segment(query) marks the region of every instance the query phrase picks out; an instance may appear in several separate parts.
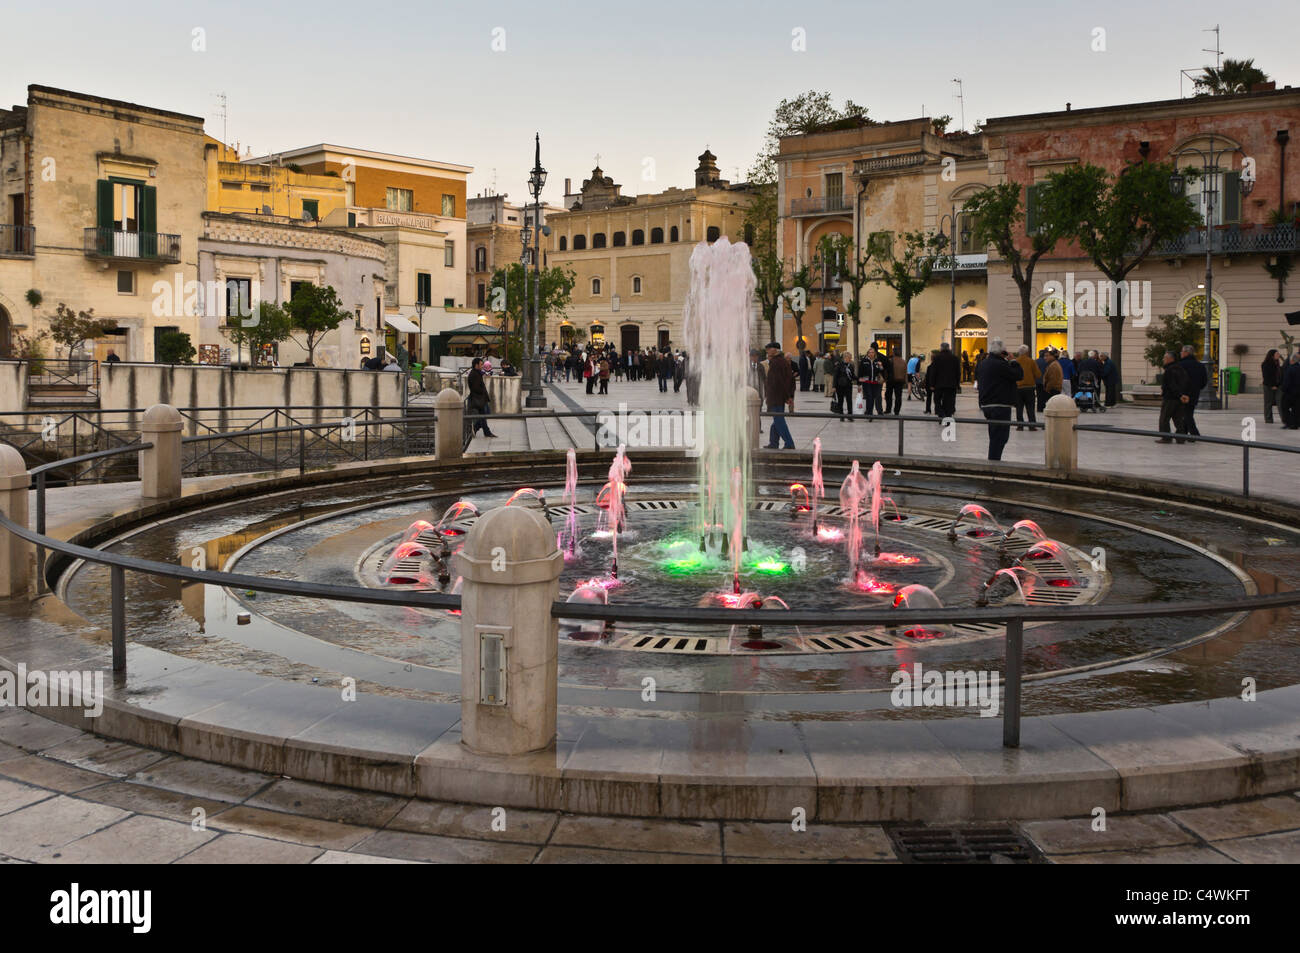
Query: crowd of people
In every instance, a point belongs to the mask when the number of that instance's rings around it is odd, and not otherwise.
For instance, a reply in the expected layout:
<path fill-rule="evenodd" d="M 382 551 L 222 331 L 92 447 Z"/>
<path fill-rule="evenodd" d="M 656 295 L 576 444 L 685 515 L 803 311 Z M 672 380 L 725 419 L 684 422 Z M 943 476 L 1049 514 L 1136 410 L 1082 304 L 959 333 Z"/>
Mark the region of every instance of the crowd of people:
<path fill-rule="evenodd" d="M 544 382 L 551 383 L 578 381 L 584 383 L 587 394 L 609 394 L 609 381 L 657 381 L 659 392 L 667 392 L 670 384 L 674 393 L 686 386 L 688 403 L 694 406 L 698 399 L 698 383 L 691 378 L 688 355 L 679 349 L 663 348 L 628 348 L 621 353 L 613 343 L 599 345 L 561 347 L 554 344 L 542 353 Z"/>

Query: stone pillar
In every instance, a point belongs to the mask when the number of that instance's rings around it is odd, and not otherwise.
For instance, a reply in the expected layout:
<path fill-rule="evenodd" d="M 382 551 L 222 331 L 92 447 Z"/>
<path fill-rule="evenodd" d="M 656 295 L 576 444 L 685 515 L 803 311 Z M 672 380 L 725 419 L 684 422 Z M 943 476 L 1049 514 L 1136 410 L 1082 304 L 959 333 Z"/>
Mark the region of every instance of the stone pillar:
<path fill-rule="evenodd" d="M 460 459 L 463 455 L 464 404 L 461 394 L 453 388 L 446 388 L 438 393 L 435 398 L 435 451 L 437 460 Z"/>
<path fill-rule="evenodd" d="M 140 451 L 139 467 L 142 483 L 141 496 L 146 499 L 174 499 L 180 497 L 182 484 L 181 469 L 181 433 L 183 426 L 182 418 L 174 407 L 164 404 L 155 404 L 147 410 L 141 424 L 141 442 L 154 444 L 152 449 Z"/>
<path fill-rule="evenodd" d="M 1067 472 L 1078 468 L 1078 436 L 1074 428 L 1080 413 L 1072 396 L 1059 394 L 1049 399 L 1044 410 L 1045 426 L 1045 464 L 1048 469 Z"/>
<path fill-rule="evenodd" d="M 516 755 L 549 747 L 556 738 L 558 622 L 550 615 L 551 605 L 557 598 L 563 558 L 557 547 L 555 532 L 543 516 L 530 507 L 499 507 L 483 515 L 466 534 L 463 550 L 455 556 L 454 571 L 462 576 L 462 741 L 477 754 Z"/>
<path fill-rule="evenodd" d="M 0 444 L 0 513 L 23 528 L 28 528 L 28 499 L 30 479 L 23 459 L 18 450 L 7 444 Z M 34 557 L 32 545 L 5 530 L 0 530 L 0 599 L 24 595 L 31 590 L 34 573 Z"/>
<path fill-rule="evenodd" d="M 761 423 L 762 399 L 756 388 L 751 386 L 746 388 L 747 411 L 750 442 L 751 450 L 760 447 Z"/>

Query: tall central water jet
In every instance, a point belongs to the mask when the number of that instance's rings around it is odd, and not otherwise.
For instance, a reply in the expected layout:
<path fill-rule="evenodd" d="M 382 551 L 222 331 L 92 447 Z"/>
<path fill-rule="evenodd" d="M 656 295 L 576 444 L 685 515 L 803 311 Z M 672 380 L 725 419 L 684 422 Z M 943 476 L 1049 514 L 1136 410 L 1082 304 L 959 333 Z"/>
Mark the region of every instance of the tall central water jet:
<path fill-rule="evenodd" d="M 684 317 L 687 353 L 700 379 L 697 480 L 699 497 L 698 515 L 700 536 L 717 534 L 727 540 L 744 541 L 751 472 L 747 398 L 749 362 L 750 310 L 755 281 L 748 247 L 742 243 L 733 244 L 724 237 L 711 244 L 699 243 L 690 257 L 691 281 L 685 304 Z M 740 554 L 733 541 L 731 549 L 737 568 Z"/>

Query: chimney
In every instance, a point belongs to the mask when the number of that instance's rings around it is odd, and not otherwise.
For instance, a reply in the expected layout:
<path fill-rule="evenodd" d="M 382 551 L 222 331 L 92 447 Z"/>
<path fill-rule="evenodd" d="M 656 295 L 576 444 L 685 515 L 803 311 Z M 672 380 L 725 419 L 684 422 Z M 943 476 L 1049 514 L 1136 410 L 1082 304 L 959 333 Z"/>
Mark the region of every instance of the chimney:
<path fill-rule="evenodd" d="M 1065 105 L 1065 111 L 1070 113 L 1071 109 L 1071 103 L 1067 102 Z"/>
<path fill-rule="evenodd" d="M 572 194 L 571 183 L 571 178 L 566 176 L 565 181 L 565 186 L 564 191 L 566 195 Z"/>

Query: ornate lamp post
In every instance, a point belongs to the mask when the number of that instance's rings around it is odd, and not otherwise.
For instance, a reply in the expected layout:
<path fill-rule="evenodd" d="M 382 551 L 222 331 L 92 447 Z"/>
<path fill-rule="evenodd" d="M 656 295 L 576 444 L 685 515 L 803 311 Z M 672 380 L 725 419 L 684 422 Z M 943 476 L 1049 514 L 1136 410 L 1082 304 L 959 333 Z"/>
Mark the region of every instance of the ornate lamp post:
<path fill-rule="evenodd" d="M 547 402 L 542 390 L 539 359 L 540 287 L 540 239 L 542 232 L 540 196 L 548 174 L 540 163 L 540 135 L 535 133 L 535 162 L 528 181 L 529 189 L 534 198 L 533 245 L 534 287 L 533 306 L 529 321 L 526 346 L 528 350 L 526 361 L 528 390 L 526 406 L 532 408 L 546 408 Z"/>
<path fill-rule="evenodd" d="M 1238 147 L 1216 151 L 1214 147 L 1215 135 L 1210 133 L 1208 151 L 1188 146 L 1182 149 L 1179 154 L 1192 153 L 1198 155 L 1202 160 L 1201 188 L 1206 230 L 1206 258 L 1203 353 L 1202 362 L 1205 367 L 1208 392 L 1206 402 L 1207 408 L 1216 409 L 1221 405 L 1216 376 L 1210 371 L 1217 362 L 1217 354 L 1212 353 L 1211 325 L 1213 300 L 1212 295 L 1213 278 L 1212 261 L 1215 195 L 1217 191 L 1209 177 L 1218 171 L 1218 157 L 1242 150 Z M 1185 186 L 1185 177 L 1176 172 L 1169 179 L 1170 190 L 1176 194 L 1183 193 Z M 1241 176 L 1239 181 L 1242 196 L 1249 195 L 1254 185 L 1253 177 Z"/>
<path fill-rule="evenodd" d="M 941 216 L 939 224 L 940 234 L 949 240 L 950 274 L 950 346 L 956 354 L 955 328 L 955 279 L 957 268 L 956 254 L 957 250 L 956 235 L 955 202 L 951 206 L 951 212 Z M 968 241 L 971 233 L 969 229 L 963 229 L 960 234 L 962 243 Z M 945 218 L 948 222 L 952 237 L 943 231 L 943 226 Z"/>

